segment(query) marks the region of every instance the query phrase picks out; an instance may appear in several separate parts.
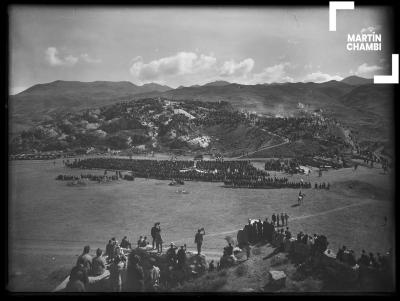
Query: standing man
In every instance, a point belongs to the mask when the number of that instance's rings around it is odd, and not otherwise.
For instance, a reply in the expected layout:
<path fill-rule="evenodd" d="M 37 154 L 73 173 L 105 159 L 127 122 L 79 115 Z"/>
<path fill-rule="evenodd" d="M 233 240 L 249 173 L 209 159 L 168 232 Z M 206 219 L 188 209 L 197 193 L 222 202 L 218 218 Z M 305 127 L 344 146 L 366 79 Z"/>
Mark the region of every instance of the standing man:
<path fill-rule="evenodd" d="M 272 222 L 275 227 L 276 218 L 275 214 L 273 214 L 271 220 L 272 218 Z"/>
<path fill-rule="evenodd" d="M 263 239 L 263 224 L 260 218 L 257 223 L 257 229 L 258 241 L 262 241 Z"/>
<path fill-rule="evenodd" d="M 277 223 L 277 227 L 280 227 L 279 218 L 280 220 L 279 214 L 277 214 L 276 217 Z"/>
<path fill-rule="evenodd" d="M 185 266 L 186 262 L 186 244 L 183 246 L 181 246 L 177 253 L 177 259 L 178 267 L 183 270 Z"/>
<path fill-rule="evenodd" d="M 281 216 L 281 221 L 283 227 L 285 224 L 284 214 L 282 212 L 280 218 Z"/>
<path fill-rule="evenodd" d="M 200 228 L 202 229 L 198 229 L 198 231 L 195 236 L 195 241 L 193 241 L 197 244 L 197 248 L 198 254 L 199 256 L 201 252 L 201 249 L 203 241 L 203 236 L 205 235 L 205 231 L 204 228 Z"/>
<path fill-rule="evenodd" d="M 157 223 L 157 225 L 156 230 L 157 228 L 156 235 L 156 245 L 157 251 L 158 253 L 162 253 L 162 245 L 163 241 L 161 236 L 161 232 L 160 223 Z"/>
<path fill-rule="evenodd" d="M 137 292 L 135 291 L 143 292 L 144 290 L 144 272 L 142 267 L 140 263 L 140 258 L 139 256 L 134 254 L 135 253 L 130 253 L 129 258 L 129 262 L 127 270 L 127 278 L 126 283 L 127 287 L 127 291 L 132 291 Z"/>
<path fill-rule="evenodd" d="M 158 228 L 157 230 L 157 227 L 158 223 L 155 223 L 153 227 L 151 229 L 152 245 L 152 249 L 155 249 L 156 236 Z"/>
<path fill-rule="evenodd" d="M 262 232 L 263 241 L 267 241 L 268 233 L 268 228 L 269 226 L 268 219 L 267 217 L 263 223 L 263 234 Z"/>
<path fill-rule="evenodd" d="M 288 219 L 289 217 L 287 213 L 285 213 L 284 218 L 285 216 L 286 226 L 288 226 Z"/>

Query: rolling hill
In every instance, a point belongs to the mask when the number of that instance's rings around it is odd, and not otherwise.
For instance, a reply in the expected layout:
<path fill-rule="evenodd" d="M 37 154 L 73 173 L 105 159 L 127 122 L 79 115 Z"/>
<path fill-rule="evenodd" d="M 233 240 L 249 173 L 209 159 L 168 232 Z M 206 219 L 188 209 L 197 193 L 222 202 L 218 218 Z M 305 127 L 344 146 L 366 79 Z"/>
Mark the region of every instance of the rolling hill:
<path fill-rule="evenodd" d="M 373 79 L 369 79 L 361 77 L 355 76 L 350 76 L 345 78 L 340 82 L 345 83 L 351 85 L 358 85 L 371 84 L 373 83 Z"/>
<path fill-rule="evenodd" d="M 305 105 L 309 111 L 320 109 L 349 126 L 367 140 L 374 139 L 387 139 L 392 120 L 391 112 L 393 95 L 391 86 L 364 84 L 354 85 L 355 83 L 368 80 L 356 77 L 350 77 L 341 81 L 330 81 L 322 83 L 295 83 L 247 85 L 243 85 L 221 81 L 214 82 L 201 86 L 181 87 L 173 89 L 155 84 L 137 86 L 129 82 L 93 82 L 89 83 L 58 81 L 46 84 L 36 85 L 10 98 L 11 118 L 11 130 L 13 134 L 38 123 L 43 120 L 50 119 L 57 115 L 93 108 L 133 99 L 162 97 L 167 99 L 180 101 L 189 100 L 195 100 L 203 102 L 213 102 L 224 101 L 229 103 L 234 109 L 260 113 L 268 115 L 291 116 L 300 104 Z"/>
<path fill-rule="evenodd" d="M 11 114 L 11 131 L 14 133 L 36 124 L 42 120 L 50 118 L 52 114 L 56 114 L 74 112 L 84 109 L 111 104 L 119 101 L 128 100 L 138 94 L 147 93 L 155 91 L 160 92 L 165 92 L 172 88 L 152 83 L 139 86 L 127 81 L 121 82 L 98 81 L 92 82 L 66 81 L 55 81 L 50 83 L 35 85 L 16 95 L 10 96 L 9 103 Z"/>

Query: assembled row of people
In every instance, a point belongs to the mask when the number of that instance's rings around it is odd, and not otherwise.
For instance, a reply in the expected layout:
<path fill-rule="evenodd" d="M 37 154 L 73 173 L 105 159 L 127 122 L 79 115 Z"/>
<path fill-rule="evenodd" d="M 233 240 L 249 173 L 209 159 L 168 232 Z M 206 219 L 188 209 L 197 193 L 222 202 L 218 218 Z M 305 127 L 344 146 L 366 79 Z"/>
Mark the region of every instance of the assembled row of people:
<path fill-rule="evenodd" d="M 160 179 L 175 179 L 200 181 L 221 182 L 227 179 L 253 179 L 269 177 L 269 173 L 256 168 L 248 161 L 223 161 L 219 160 L 211 161 L 195 161 L 147 160 L 142 160 L 134 159 L 134 160 L 115 158 L 89 158 L 85 159 L 76 159 L 70 163 L 66 163 L 66 167 L 77 168 L 97 168 L 117 170 L 131 170 L 134 176 L 138 177 Z"/>

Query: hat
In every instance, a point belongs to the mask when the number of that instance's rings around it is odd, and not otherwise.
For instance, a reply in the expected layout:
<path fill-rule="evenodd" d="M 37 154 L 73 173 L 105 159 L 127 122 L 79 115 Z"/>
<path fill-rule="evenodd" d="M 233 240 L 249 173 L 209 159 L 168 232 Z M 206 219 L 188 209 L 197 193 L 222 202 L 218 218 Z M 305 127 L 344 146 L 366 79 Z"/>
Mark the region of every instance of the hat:
<path fill-rule="evenodd" d="M 140 257 L 138 255 L 134 255 L 133 260 L 135 263 L 141 262 L 140 261 Z"/>
<path fill-rule="evenodd" d="M 172 242 L 171 241 L 170 246 L 175 246 L 174 242 Z"/>

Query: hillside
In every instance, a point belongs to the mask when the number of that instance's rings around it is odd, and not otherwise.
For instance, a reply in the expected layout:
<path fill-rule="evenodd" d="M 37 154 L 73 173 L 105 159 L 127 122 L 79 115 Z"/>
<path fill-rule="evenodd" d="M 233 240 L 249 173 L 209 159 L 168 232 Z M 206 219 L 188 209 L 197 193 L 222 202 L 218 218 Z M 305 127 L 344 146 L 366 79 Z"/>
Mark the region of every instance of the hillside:
<path fill-rule="evenodd" d="M 128 81 L 122 82 L 114 82 L 100 81 L 90 82 L 68 81 L 55 81 L 50 83 L 36 85 L 16 95 L 10 96 L 9 101 L 10 111 L 12 112 L 11 119 L 11 130 L 13 133 L 18 132 L 22 129 L 26 129 L 30 126 L 34 125 L 43 120 L 51 118 L 55 114 L 74 112 L 84 109 L 106 105 L 130 99 L 137 94 L 155 91 L 164 92 L 170 89 L 169 87 L 156 84 L 146 84 L 142 86 L 138 86 Z"/>
<path fill-rule="evenodd" d="M 48 84 L 37 85 L 17 95 L 10 97 L 11 125 L 12 139 L 18 133 L 38 125 L 42 122 L 55 122 L 67 113 L 77 113 L 124 101 L 139 99 L 152 101 L 159 98 L 189 103 L 197 101 L 201 110 L 201 103 L 211 103 L 226 102 L 233 110 L 251 112 L 270 117 L 293 117 L 300 107 L 309 113 L 318 111 L 341 123 L 357 135 L 359 144 L 384 143 L 390 140 L 389 132 L 392 126 L 392 119 L 391 112 L 393 95 L 392 88 L 387 86 L 371 85 L 360 85 L 356 86 L 336 81 L 330 81 L 322 83 L 291 83 L 264 85 L 241 85 L 218 81 L 201 86 L 181 87 L 173 89 L 155 84 L 148 84 L 140 87 L 128 82 L 95 82 L 89 83 L 56 81 Z M 216 136 L 216 142 L 221 136 L 223 143 L 215 143 L 217 148 L 224 152 L 237 151 L 252 151 L 261 146 L 263 142 L 248 138 L 257 136 L 257 129 L 249 131 L 251 127 L 242 130 L 238 124 L 238 128 L 222 127 L 210 128 L 209 132 Z M 179 144 L 174 145 L 179 149 Z"/>
<path fill-rule="evenodd" d="M 393 123 L 394 119 L 393 112 L 393 106 L 394 92 L 391 86 L 372 85 L 364 85 L 356 87 L 355 89 L 339 98 L 339 101 L 347 107 L 352 114 L 351 118 L 347 118 L 346 122 L 350 128 L 359 134 L 361 140 L 374 140 L 378 142 L 387 141 L 394 138 L 392 138 Z"/>
<path fill-rule="evenodd" d="M 371 84 L 373 83 L 373 79 L 369 79 L 356 76 L 350 76 L 345 78 L 340 82 L 345 83 L 351 85 L 358 85 Z"/>
<path fill-rule="evenodd" d="M 74 151 L 87 152 L 92 151 L 103 152 L 109 149 L 130 152 L 169 152 L 173 151 L 211 153 L 219 152 L 229 157 L 237 157 L 264 149 L 278 148 L 290 142 L 300 146 L 293 155 L 295 157 L 325 153 L 331 155 L 354 148 L 354 143 L 347 129 L 329 116 L 315 110 L 310 110 L 309 106 L 301 104 L 286 117 L 266 116 L 235 110 L 228 102 L 172 101 L 165 98 L 147 98 L 84 110 L 79 113 L 70 113 L 57 116 L 51 120 L 46 120 L 14 137 L 10 144 L 12 154 L 27 153 L 34 151 Z M 312 141 L 312 148 L 307 147 L 308 143 L 303 141 Z"/>
<path fill-rule="evenodd" d="M 203 101 L 217 101 L 222 100 L 231 103 L 235 108 L 262 113 L 274 111 L 278 108 L 282 108 L 285 110 L 290 110 L 296 108 L 298 102 L 305 102 L 310 105 L 313 105 L 320 108 L 329 107 L 327 108 L 337 109 L 338 105 L 335 99 L 351 91 L 354 87 L 343 83 L 337 82 L 334 84 L 328 82 L 323 84 L 307 83 L 288 83 L 280 85 L 241 85 L 237 84 L 217 85 L 209 85 L 198 87 L 185 87 L 160 93 L 158 92 L 143 94 L 139 96 L 156 97 L 164 97 L 176 100 L 180 100 L 191 99 Z"/>

